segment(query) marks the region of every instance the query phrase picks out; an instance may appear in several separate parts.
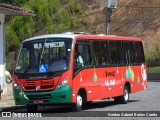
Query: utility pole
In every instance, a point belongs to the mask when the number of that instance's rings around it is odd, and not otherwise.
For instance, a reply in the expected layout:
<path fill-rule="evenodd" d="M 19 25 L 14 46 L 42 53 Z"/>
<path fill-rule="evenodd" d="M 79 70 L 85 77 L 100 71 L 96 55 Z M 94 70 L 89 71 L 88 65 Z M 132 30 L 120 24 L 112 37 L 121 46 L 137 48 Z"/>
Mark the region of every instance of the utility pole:
<path fill-rule="evenodd" d="M 115 9 L 117 6 L 117 0 L 106 0 L 106 27 L 105 34 L 108 35 L 110 34 L 110 25 L 112 10 Z"/>
<path fill-rule="evenodd" d="M 106 33 L 104 34 L 109 35 L 110 33 L 110 24 L 111 14 L 111 10 L 112 9 L 108 8 L 106 10 Z"/>

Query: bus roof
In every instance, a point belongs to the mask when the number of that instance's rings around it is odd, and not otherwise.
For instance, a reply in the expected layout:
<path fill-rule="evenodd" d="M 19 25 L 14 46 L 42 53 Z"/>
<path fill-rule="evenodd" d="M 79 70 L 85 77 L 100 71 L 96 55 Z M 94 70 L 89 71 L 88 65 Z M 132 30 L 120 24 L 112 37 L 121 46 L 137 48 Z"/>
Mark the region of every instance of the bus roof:
<path fill-rule="evenodd" d="M 141 38 L 131 37 L 118 36 L 114 35 L 102 35 L 104 34 L 97 35 L 83 34 L 69 34 L 63 33 L 65 34 L 53 34 L 38 36 L 26 39 L 25 41 L 24 39 L 24 42 L 29 41 L 40 39 L 49 38 L 66 38 L 79 39 L 77 38 L 82 39 L 92 39 L 92 40 L 97 39 L 104 40 L 102 39 L 107 40 L 105 39 L 112 40 L 129 40 L 138 41 L 142 41 L 142 40 Z"/>

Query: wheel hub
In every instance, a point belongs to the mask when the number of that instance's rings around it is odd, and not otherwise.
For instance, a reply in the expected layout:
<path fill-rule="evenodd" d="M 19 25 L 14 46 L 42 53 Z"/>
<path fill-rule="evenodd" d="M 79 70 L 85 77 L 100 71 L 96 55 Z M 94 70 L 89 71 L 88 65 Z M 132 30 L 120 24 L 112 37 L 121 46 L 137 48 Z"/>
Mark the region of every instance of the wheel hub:
<path fill-rule="evenodd" d="M 124 98 L 127 102 L 128 101 L 129 95 L 127 90 L 125 90 L 124 93 Z"/>
<path fill-rule="evenodd" d="M 82 106 L 82 97 L 78 95 L 77 98 L 77 104 L 78 106 Z"/>

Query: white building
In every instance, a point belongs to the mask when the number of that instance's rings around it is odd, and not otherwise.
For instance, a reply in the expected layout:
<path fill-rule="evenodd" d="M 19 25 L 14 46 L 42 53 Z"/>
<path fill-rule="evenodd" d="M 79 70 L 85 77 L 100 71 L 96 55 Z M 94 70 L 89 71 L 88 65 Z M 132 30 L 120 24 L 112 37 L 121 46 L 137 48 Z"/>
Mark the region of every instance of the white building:
<path fill-rule="evenodd" d="M 5 32 L 4 28 L 5 18 L 7 16 L 35 16 L 35 13 L 34 15 L 33 11 L 28 10 L 15 6 L 9 5 L 4 3 L 0 3 L 0 85 L 3 91 L 6 91 L 7 90 L 6 86 L 7 88 L 5 80 L 5 36 L 4 32 L 5 34 L 4 30 Z"/>

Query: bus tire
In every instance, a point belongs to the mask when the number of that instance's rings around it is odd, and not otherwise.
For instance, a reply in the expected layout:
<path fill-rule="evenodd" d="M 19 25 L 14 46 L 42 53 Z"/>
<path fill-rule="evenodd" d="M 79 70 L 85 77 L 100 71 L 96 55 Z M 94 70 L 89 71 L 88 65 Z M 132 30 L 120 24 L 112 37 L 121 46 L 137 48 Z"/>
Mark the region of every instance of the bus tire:
<path fill-rule="evenodd" d="M 26 105 L 27 111 L 30 112 L 37 112 L 38 108 L 38 105 Z"/>
<path fill-rule="evenodd" d="M 124 88 L 123 95 L 121 96 L 115 97 L 114 100 L 116 103 L 121 104 L 127 104 L 129 100 L 129 90 L 127 86 L 124 86 Z"/>
<path fill-rule="evenodd" d="M 78 94 L 76 99 L 76 103 L 73 104 L 73 110 L 77 112 L 80 112 L 82 109 L 83 103 L 83 99 L 81 95 L 79 94 Z"/>

